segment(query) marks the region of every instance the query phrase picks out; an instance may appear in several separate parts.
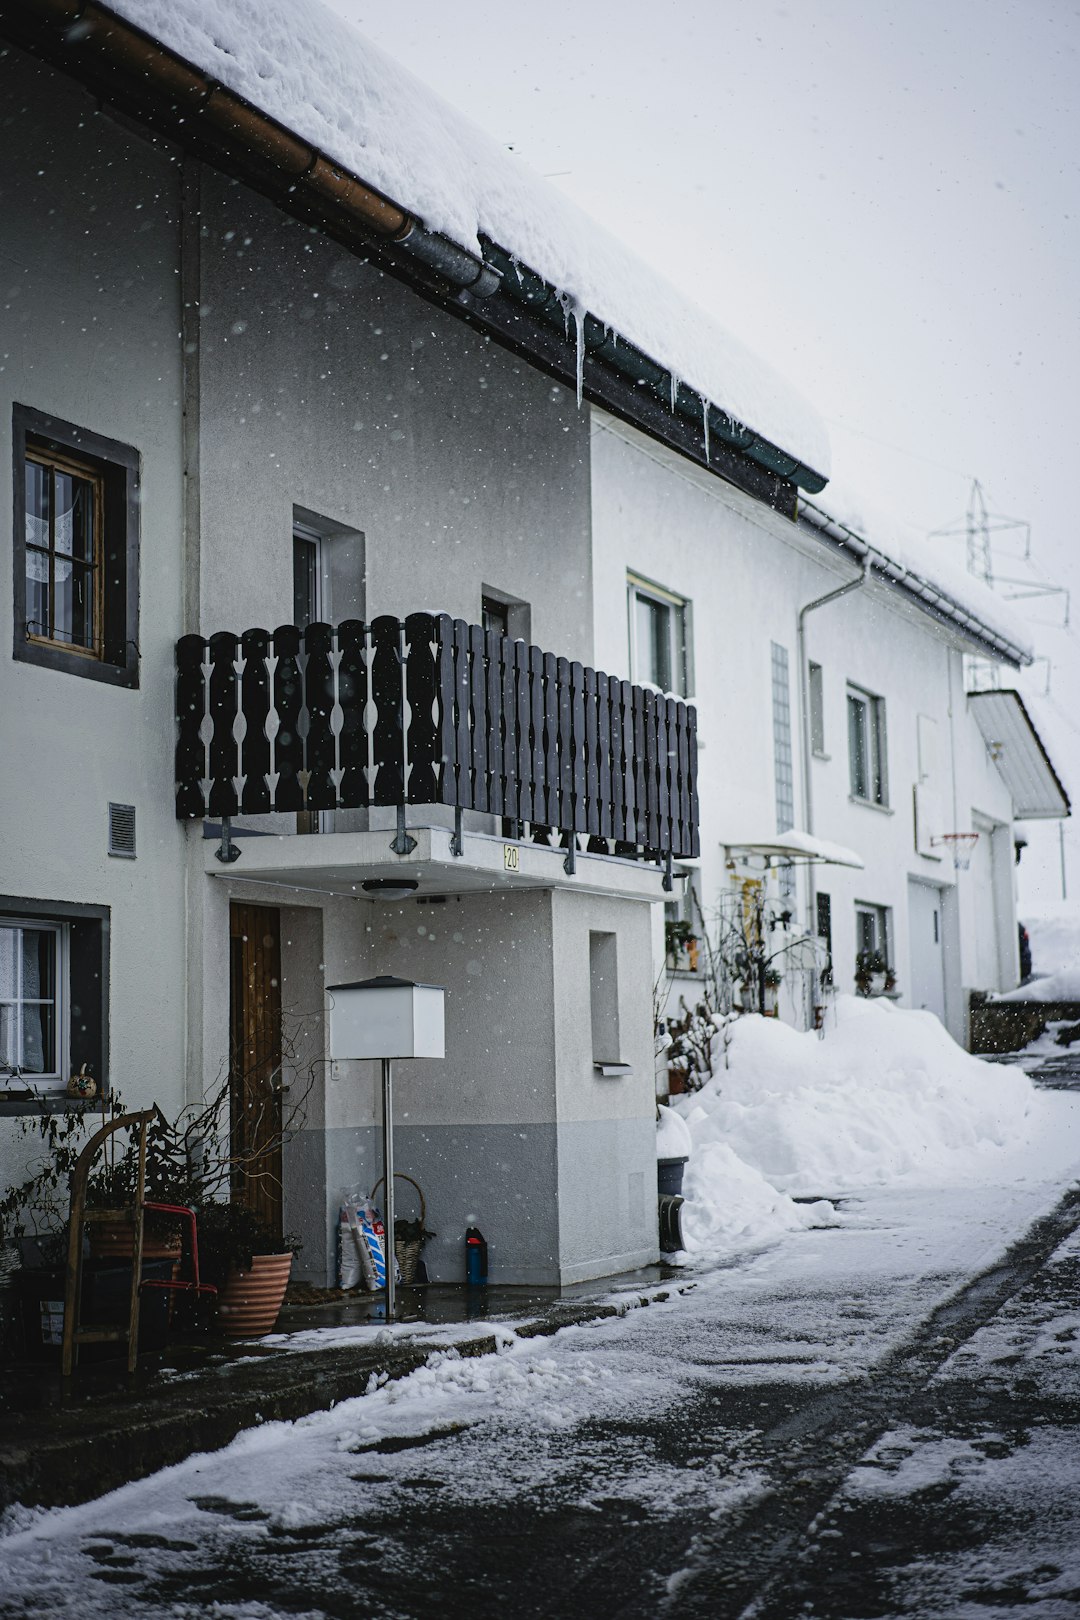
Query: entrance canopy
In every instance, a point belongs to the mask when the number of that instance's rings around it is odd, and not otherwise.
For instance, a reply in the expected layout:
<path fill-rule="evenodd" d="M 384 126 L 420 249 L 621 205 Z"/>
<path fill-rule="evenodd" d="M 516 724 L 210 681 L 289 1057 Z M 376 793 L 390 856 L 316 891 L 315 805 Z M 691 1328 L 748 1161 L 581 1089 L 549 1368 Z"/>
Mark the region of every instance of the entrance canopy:
<path fill-rule="evenodd" d="M 804 864 L 828 864 L 862 870 L 865 863 L 857 853 L 841 845 L 795 829 L 782 833 L 742 840 L 723 840 L 723 847 L 732 853 L 760 856 Z"/>

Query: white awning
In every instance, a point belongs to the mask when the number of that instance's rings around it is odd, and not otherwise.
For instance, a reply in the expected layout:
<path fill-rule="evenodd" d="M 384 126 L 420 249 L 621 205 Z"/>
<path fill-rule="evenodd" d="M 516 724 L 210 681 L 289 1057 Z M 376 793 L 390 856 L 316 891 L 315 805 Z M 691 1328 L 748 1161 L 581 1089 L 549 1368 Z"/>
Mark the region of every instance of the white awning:
<path fill-rule="evenodd" d="M 992 757 L 1012 797 L 1015 819 L 1061 819 L 1070 816 L 1070 801 L 1020 695 L 1015 690 L 1005 689 L 968 693 L 968 702 Z"/>
<path fill-rule="evenodd" d="M 807 864 L 815 863 L 841 866 L 862 870 L 865 863 L 859 855 L 850 849 L 798 830 L 793 829 L 786 832 L 747 840 L 723 840 L 723 847 L 734 853 L 762 856 Z"/>

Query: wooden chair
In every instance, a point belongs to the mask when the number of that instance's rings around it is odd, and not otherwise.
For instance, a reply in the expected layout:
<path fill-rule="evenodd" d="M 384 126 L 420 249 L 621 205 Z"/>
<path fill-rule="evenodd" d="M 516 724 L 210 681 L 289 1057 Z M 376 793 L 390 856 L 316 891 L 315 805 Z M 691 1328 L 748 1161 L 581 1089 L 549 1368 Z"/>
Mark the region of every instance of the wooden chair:
<path fill-rule="evenodd" d="M 196 1217 L 192 1209 L 145 1199 L 147 1130 L 160 1113 L 157 1107 L 120 1116 L 98 1129 L 81 1151 L 71 1176 L 62 1355 L 63 1376 L 71 1376 L 77 1363 L 79 1345 L 108 1342 L 127 1342 L 127 1370 L 133 1373 L 137 1362 L 140 1298 L 143 1287 L 215 1295 L 216 1288 L 200 1280 Z M 86 1224 L 127 1222 L 132 1226 L 131 1284 L 127 1325 L 82 1327 L 81 1322 L 83 1267 L 83 1235 Z M 126 1208 L 86 1209 L 87 1180 L 95 1155 L 114 1132 L 125 1129 L 138 1131 L 138 1160 L 134 1203 Z M 145 1211 L 149 1209 L 171 1214 L 190 1227 L 191 1279 L 141 1281 Z"/>

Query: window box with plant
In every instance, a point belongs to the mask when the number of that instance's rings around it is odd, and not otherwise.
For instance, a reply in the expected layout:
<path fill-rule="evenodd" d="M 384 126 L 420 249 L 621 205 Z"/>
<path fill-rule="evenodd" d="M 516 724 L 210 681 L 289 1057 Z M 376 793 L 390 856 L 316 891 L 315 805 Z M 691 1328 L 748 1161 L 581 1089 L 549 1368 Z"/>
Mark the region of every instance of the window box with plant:
<path fill-rule="evenodd" d="M 682 918 L 665 922 L 665 940 L 666 960 L 668 972 L 699 973 L 700 961 L 700 951 L 699 938 L 692 925 L 688 920 Z"/>
<path fill-rule="evenodd" d="M 857 993 L 862 996 L 891 995 L 896 991 L 897 981 L 896 974 L 881 951 L 862 951 L 857 954 L 854 981 Z"/>

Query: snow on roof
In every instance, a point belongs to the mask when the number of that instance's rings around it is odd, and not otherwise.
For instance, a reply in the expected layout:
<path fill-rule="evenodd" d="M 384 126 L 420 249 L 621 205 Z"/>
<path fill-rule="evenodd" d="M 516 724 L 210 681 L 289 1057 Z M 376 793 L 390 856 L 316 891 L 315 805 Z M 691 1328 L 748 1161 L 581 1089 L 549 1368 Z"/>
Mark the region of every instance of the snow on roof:
<path fill-rule="evenodd" d="M 1016 819 L 1060 819 L 1070 814 L 1070 802 L 1024 700 L 1017 691 L 1005 689 L 968 692 L 968 704 L 984 737 L 999 772 L 1009 790 Z"/>
<path fill-rule="evenodd" d="M 833 481 L 829 486 L 827 504 L 813 503 L 818 509 L 859 537 L 864 543 L 945 596 L 998 640 L 1007 643 L 1029 661 L 1033 652 L 1030 629 L 1020 614 L 981 580 L 966 571 L 949 551 L 950 543 L 947 539 L 926 540 L 915 528 L 875 504 L 846 484 Z"/>
<path fill-rule="evenodd" d="M 626 246 L 318 0 L 107 0 L 108 8 L 290 130 L 435 230 L 477 255 L 481 233 L 556 286 L 579 314 L 589 311 L 713 404 L 824 476 L 830 471 L 827 432 L 814 409 L 767 366 Z"/>

